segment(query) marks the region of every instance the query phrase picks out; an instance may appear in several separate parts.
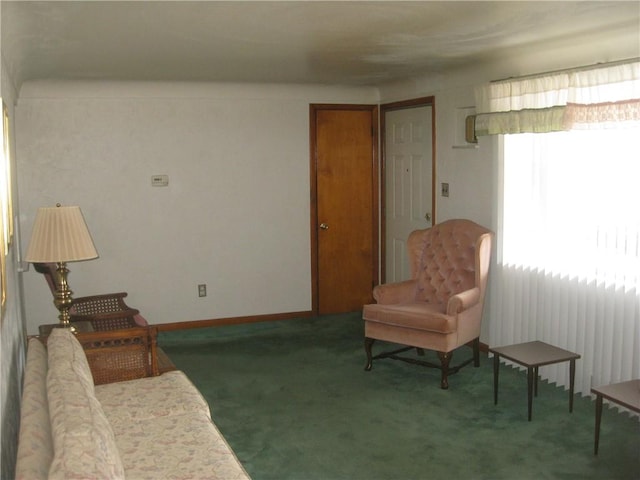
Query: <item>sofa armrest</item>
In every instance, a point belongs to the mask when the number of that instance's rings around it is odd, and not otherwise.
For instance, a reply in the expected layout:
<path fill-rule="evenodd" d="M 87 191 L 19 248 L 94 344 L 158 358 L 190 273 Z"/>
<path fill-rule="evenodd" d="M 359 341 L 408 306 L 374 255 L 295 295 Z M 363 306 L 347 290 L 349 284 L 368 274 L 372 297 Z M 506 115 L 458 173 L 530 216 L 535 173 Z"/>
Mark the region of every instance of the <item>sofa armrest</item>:
<path fill-rule="evenodd" d="M 403 303 L 414 300 L 416 291 L 417 283 L 415 279 L 394 283 L 384 284 L 374 287 L 373 294 L 374 298 L 378 304 L 394 304 Z"/>
<path fill-rule="evenodd" d="M 149 326 L 126 329 L 78 333 L 76 336 L 83 348 L 92 373 L 95 385 L 109 383 L 159 375 L 157 344 L 157 327 Z"/>
<path fill-rule="evenodd" d="M 447 305 L 447 315 L 455 315 L 464 311 L 470 308 L 478 303 L 480 299 L 480 290 L 477 286 L 473 288 L 456 294 L 449 298 Z"/>
<path fill-rule="evenodd" d="M 47 395 L 47 382 L 48 364 L 47 351 L 38 337 L 30 337 L 28 341 L 20 413 L 20 427 L 17 454 L 15 480 L 46 480 L 53 457 L 53 443 Z"/>

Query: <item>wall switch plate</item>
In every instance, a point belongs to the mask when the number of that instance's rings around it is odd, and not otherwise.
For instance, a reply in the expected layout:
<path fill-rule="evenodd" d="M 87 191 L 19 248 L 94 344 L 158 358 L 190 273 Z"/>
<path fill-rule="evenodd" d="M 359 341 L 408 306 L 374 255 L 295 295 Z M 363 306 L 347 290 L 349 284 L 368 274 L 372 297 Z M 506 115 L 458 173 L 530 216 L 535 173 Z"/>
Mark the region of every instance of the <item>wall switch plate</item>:
<path fill-rule="evenodd" d="M 206 284 L 199 284 L 198 287 L 198 296 L 201 297 L 207 297 Z"/>
<path fill-rule="evenodd" d="M 444 197 L 449 197 L 449 184 L 447 183 L 442 183 L 441 186 L 441 195 Z"/>
<path fill-rule="evenodd" d="M 161 187 L 168 186 L 169 182 L 169 178 L 168 175 L 153 175 L 151 178 L 151 182 L 152 186 L 156 186 Z"/>

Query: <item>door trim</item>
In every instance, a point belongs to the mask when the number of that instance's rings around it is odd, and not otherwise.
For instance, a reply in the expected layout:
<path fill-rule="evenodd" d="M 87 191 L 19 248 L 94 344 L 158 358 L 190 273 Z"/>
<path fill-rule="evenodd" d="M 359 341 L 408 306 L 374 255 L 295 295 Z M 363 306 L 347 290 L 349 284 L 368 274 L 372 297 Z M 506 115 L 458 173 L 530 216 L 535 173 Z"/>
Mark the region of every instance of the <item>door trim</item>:
<path fill-rule="evenodd" d="M 435 99 L 434 95 L 384 104 L 381 105 L 380 116 L 381 159 L 380 192 L 380 271 L 381 275 L 380 282 L 384 284 L 386 276 L 386 170 L 386 113 L 390 111 L 428 106 L 432 107 L 432 196 L 431 200 L 432 208 L 432 225 L 436 224 L 436 132 Z"/>
<path fill-rule="evenodd" d="M 365 110 L 371 112 L 372 120 L 372 184 L 372 253 L 373 257 L 372 266 L 372 284 L 378 280 L 379 268 L 379 254 L 380 250 L 379 235 L 380 231 L 379 222 L 380 198 L 379 193 L 379 144 L 378 140 L 379 128 L 378 105 L 368 104 L 310 104 L 309 112 L 310 138 L 310 237 L 311 259 L 312 315 L 318 315 L 319 309 L 318 278 L 319 267 L 318 262 L 318 232 L 317 167 L 317 138 L 316 134 L 317 122 L 317 112 L 323 110 Z"/>

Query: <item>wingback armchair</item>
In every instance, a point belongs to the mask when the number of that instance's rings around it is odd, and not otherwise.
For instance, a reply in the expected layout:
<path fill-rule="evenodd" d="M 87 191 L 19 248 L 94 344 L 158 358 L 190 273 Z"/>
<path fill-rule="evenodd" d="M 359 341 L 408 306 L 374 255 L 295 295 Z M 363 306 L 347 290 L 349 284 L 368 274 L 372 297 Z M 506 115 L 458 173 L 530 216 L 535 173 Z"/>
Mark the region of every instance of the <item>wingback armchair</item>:
<path fill-rule="evenodd" d="M 457 219 L 446 221 L 427 229 L 412 232 L 407 241 L 407 247 L 412 279 L 396 283 L 379 285 L 374 288 L 373 295 L 377 303 L 363 306 L 363 315 L 365 330 L 365 350 L 367 358 L 366 371 L 371 370 L 373 359 L 392 358 L 441 369 L 441 388 L 448 389 L 448 376 L 473 361 L 479 367 L 479 336 L 489 269 L 493 232 L 469 220 Z M 473 349 L 473 357 L 455 367 L 450 365 L 453 350 L 470 343 Z M 425 349 L 436 351 L 441 363 L 437 364 L 397 354 L 416 348 L 418 355 L 423 355 Z M 372 356 L 372 349 L 375 339 L 402 345 L 401 349 Z"/>

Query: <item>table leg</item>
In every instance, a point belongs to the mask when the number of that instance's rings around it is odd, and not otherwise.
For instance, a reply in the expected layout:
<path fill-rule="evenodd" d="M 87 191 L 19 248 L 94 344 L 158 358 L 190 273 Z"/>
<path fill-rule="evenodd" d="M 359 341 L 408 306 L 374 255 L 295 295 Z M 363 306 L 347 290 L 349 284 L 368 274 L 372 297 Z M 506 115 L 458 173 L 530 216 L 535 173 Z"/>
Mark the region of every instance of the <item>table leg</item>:
<path fill-rule="evenodd" d="M 532 401 L 533 397 L 534 377 L 534 367 L 527 367 L 527 374 L 528 392 L 527 391 L 528 398 L 528 421 L 531 421 L 532 417 Z"/>
<path fill-rule="evenodd" d="M 595 426 L 594 454 L 594 456 L 598 454 L 599 441 L 600 427 L 603 405 L 603 398 L 601 395 L 597 395 L 596 398 Z"/>
<path fill-rule="evenodd" d="M 494 353 L 493 363 L 494 377 L 494 405 L 496 405 L 498 400 L 498 388 L 499 366 L 499 355 L 496 353 Z"/>
<path fill-rule="evenodd" d="M 534 396 L 537 397 L 538 395 L 538 382 L 539 372 L 539 368 L 540 367 L 536 366 L 534 368 Z"/>
<path fill-rule="evenodd" d="M 569 409 L 570 413 L 572 412 L 573 408 L 574 392 L 575 376 L 575 359 L 571 359 L 573 360 L 570 360 L 570 387 L 569 391 L 570 395 L 569 404 Z"/>

